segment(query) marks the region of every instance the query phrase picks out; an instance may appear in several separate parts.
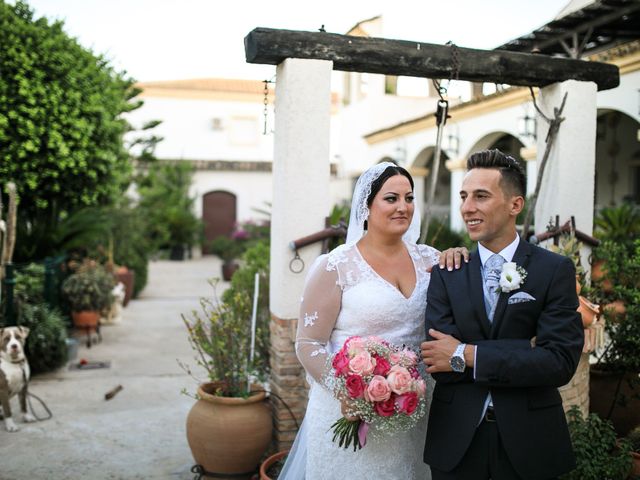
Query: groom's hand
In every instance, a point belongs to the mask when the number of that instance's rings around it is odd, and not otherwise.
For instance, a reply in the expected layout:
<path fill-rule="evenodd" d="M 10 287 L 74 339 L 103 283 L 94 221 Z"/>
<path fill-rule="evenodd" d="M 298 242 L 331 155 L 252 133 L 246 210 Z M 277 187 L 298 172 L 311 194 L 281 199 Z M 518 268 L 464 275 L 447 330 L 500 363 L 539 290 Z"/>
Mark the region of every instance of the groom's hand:
<path fill-rule="evenodd" d="M 421 355 L 429 373 L 448 372 L 452 371 L 450 360 L 456 348 L 461 342 L 454 337 L 450 335 L 445 334 L 433 329 L 429 329 L 429 335 L 435 340 L 426 341 L 421 344 Z M 465 359 L 469 359 L 466 349 L 472 348 L 469 344 L 465 350 Z M 467 366 L 471 367 L 471 362 L 467 362 Z"/>

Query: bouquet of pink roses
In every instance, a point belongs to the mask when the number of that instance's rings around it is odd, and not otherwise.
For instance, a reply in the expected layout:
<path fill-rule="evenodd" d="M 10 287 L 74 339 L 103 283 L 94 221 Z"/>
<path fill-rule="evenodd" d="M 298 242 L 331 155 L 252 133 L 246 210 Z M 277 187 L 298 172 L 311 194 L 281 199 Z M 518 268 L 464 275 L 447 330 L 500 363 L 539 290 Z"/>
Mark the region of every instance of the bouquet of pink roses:
<path fill-rule="evenodd" d="M 350 421 L 343 417 L 332 425 L 333 441 L 338 440 L 340 446 L 346 448 L 353 446 L 354 450 L 365 445 L 369 427 L 373 426 L 376 432 L 394 433 L 411 429 L 425 413 L 426 399 L 425 401 L 426 384 L 418 372 L 418 355 L 412 350 L 394 345 L 375 336 L 365 337 L 352 336 L 348 338 L 341 349 L 330 358 L 331 370 L 325 381 L 339 399 L 349 399 L 352 407 L 350 414 L 360 418 L 355 421 Z"/>

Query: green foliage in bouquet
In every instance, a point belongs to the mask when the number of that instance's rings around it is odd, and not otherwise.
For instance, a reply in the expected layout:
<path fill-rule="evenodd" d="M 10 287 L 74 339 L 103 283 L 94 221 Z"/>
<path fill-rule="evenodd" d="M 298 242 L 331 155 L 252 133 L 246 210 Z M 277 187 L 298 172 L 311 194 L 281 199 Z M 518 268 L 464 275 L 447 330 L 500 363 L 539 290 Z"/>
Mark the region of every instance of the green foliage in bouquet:
<path fill-rule="evenodd" d="M 577 406 L 573 406 L 568 413 L 570 434 L 577 463 L 577 468 L 568 474 L 561 477 L 562 480 L 582 480 L 625 479 L 631 467 L 630 445 L 625 439 L 617 440 L 615 431 L 610 421 L 601 419 L 597 414 L 593 413 L 584 418 Z"/>

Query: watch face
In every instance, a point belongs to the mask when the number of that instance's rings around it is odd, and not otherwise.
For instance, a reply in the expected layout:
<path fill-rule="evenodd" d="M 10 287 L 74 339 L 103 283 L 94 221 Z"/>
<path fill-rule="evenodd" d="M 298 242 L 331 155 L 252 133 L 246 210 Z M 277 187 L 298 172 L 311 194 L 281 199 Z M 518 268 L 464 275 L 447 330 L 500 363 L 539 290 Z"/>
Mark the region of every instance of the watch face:
<path fill-rule="evenodd" d="M 454 372 L 463 372 L 465 368 L 465 362 L 463 357 L 457 356 L 453 356 L 450 360 L 450 364 Z"/>

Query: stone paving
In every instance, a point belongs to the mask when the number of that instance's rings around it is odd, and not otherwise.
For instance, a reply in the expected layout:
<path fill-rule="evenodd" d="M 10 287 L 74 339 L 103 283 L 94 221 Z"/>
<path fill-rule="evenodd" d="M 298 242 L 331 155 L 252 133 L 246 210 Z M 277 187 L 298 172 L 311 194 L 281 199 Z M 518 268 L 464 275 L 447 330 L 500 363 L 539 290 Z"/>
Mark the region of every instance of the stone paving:
<path fill-rule="evenodd" d="M 180 314 L 199 308 L 199 297 L 211 295 L 212 291 L 206 279 L 220 275 L 220 261 L 212 256 L 182 262 L 156 261 L 150 264 L 149 283 L 138 299 L 131 301 L 124 310 L 122 323 L 102 327 L 103 341 L 88 348 L 81 342 L 76 361 L 82 358 L 92 361 L 111 361 L 111 368 L 95 370 L 71 370 L 67 366 L 56 371 L 32 377 L 29 390 L 46 402 L 54 417 L 41 422 L 26 424 L 14 413 L 20 432 L 8 433 L 0 421 L 0 480 L 63 479 L 193 479 L 191 468 L 193 461 L 185 436 L 185 420 L 194 400 L 181 392 L 184 387 L 194 394 L 197 383 L 178 366 L 177 359 L 193 365 L 193 355 Z M 105 401 L 104 394 L 119 384 L 124 388 L 111 400 Z M 39 416 L 44 414 L 37 401 L 31 400 Z M 12 405 L 13 412 L 19 412 L 17 398 L 13 398 Z"/>

